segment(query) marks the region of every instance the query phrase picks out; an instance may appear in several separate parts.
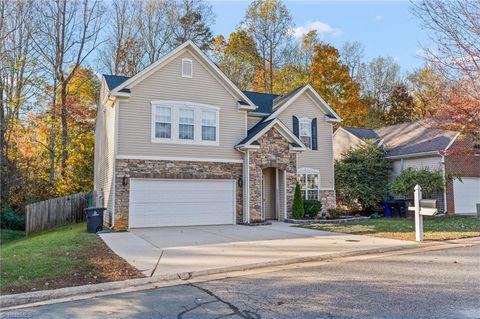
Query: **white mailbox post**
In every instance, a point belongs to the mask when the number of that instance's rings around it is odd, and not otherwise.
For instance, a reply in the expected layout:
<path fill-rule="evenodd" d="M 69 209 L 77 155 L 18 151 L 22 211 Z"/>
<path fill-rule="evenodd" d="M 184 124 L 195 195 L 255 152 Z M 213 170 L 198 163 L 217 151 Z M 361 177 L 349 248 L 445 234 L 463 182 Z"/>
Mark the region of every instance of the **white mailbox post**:
<path fill-rule="evenodd" d="M 413 209 L 415 212 L 415 221 L 416 241 L 423 241 L 423 215 L 430 216 L 436 215 L 438 211 L 436 207 L 436 200 L 422 200 L 421 186 L 417 184 L 414 189 L 414 207 L 409 207 L 409 209 Z"/>

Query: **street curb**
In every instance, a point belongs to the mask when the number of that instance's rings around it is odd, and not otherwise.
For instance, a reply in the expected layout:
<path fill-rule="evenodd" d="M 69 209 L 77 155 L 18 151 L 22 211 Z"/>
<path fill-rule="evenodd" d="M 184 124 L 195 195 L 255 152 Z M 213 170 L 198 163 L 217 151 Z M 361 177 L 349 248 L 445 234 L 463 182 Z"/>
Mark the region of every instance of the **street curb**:
<path fill-rule="evenodd" d="M 111 292 L 123 289 L 151 285 L 157 283 L 182 280 L 186 281 L 194 278 L 225 273 L 246 271 L 256 269 L 300 263 L 330 260 L 333 259 L 383 253 L 413 249 L 431 247 L 451 246 L 462 245 L 462 244 L 451 244 L 440 242 L 432 242 L 430 243 L 419 243 L 415 244 L 373 249 L 330 254 L 277 260 L 273 261 L 242 265 L 179 273 L 137 279 L 80 286 L 63 288 L 52 290 L 48 290 L 0 296 L 0 308 L 11 307 L 35 303 L 45 301 L 89 294 Z"/>

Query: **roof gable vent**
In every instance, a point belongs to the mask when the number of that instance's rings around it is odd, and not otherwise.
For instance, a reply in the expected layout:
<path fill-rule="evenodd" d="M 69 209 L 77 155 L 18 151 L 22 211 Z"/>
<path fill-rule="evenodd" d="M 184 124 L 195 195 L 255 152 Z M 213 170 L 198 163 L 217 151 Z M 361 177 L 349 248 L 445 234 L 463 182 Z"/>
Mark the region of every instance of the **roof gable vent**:
<path fill-rule="evenodd" d="M 192 78 L 193 74 L 192 60 L 188 59 L 182 59 L 182 77 L 191 78 Z"/>

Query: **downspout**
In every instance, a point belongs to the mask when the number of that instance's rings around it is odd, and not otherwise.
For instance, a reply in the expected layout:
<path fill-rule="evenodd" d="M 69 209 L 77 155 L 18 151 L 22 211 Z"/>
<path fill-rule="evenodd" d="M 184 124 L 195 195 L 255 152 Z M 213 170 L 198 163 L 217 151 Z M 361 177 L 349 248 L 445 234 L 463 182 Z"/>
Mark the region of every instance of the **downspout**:
<path fill-rule="evenodd" d="M 250 202 L 249 175 L 249 164 L 250 152 L 249 150 L 245 150 L 244 155 L 245 153 L 244 162 L 244 184 L 243 182 L 244 190 L 244 222 L 248 224 L 250 221 L 250 211 L 249 206 Z"/>
<path fill-rule="evenodd" d="M 447 213 L 448 209 L 447 200 L 447 187 L 446 174 L 445 161 L 445 157 L 446 156 L 442 155 L 442 174 L 444 182 L 444 190 L 443 194 L 444 200 L 444 213 Z"/>

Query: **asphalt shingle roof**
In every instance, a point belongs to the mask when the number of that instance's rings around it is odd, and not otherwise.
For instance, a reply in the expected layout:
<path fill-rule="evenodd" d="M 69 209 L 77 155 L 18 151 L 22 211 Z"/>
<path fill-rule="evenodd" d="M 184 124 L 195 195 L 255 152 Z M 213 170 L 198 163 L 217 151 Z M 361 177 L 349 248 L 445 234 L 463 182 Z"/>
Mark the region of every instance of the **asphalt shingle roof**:
<path fill-rule="evenodd" d="M 445 150 L 455 137 L 457 132 L 443 130 L 431 127 L 427 121 L 417 121 L 379 128 L 374 130 L 358 128 L 343 128 L 358 137 L 364 139 L 368 139 L 377 138 L 382 140 L 387 152 L 387 156 L 394 156 L 415 154 Z"/>
<path fill-rule="evenodd" d="M 258 133 L 271 123 L 274 119 L 273 119 L 266 121 L 265 122 L 263 118 L 262 120 L 258 122 L 258 123 L 248 130 L 247 136 L 240 142 L 239 141 L 238 145 L 241 145 L 248 142 L 251 139 Z"/>
<path fill-rule="evenodd" d="M 362 139 L 376 139 L 379 137 L 375 132 L 373 129 L 359 128 L 347 127 L 343 127 L 343 129 L 344 129 L 350 133 Z"/>
<path fill-rule="evenodd" d="M 254 111 L 260 113 L 271 114 L 272 112 L 273 100 L 279 96 L 274 94 L 269 94 L 257 92 L 247 91 L 242 91 L 254 104 L 258 106 L 258 108 Z"/>
<path fill-rule="evenodd" d="M 104 74 L 103 76 L 105 79 L 107 86 L 109 90 L 112 90 L 120 85 L 129 79 L 130 77 L 123 76 L 111 75 Z M 128 89 L 124 89 L 120 92 L 130 93 L 130 90 Z"/>

